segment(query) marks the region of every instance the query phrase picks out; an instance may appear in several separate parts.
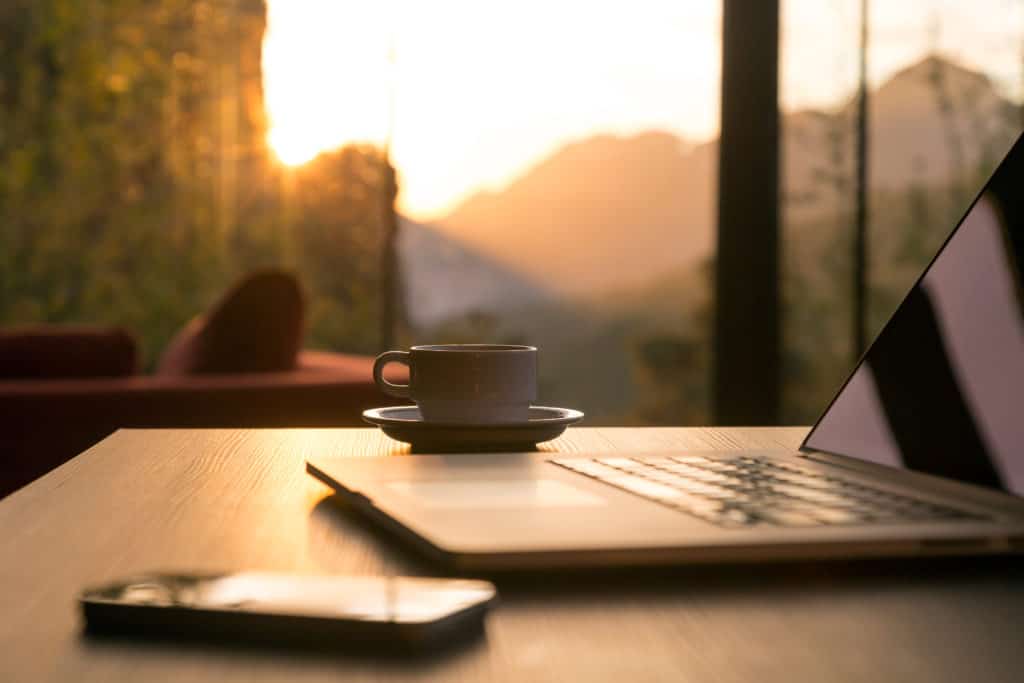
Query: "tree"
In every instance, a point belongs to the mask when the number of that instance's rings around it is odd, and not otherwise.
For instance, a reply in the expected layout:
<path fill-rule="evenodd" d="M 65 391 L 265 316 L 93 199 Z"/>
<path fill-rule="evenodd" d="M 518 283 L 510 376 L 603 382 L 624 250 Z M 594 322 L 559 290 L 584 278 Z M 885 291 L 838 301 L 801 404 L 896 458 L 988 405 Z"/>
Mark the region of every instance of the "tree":
<path fill-rule="evenodd" d="M 266 14 L 263 0 L 93 0 L 13 0 L 0 5 L 0 324 L 80 322 L 124 325 L 140 336 L 145 362 L 152 362 L 169 337 L 191 317 L 206 308 L 234 278 L 259 265 L 286 265 L 302 275 L 310 295 L 313 339 L 321 345 L 367 351 L 376 325 L 376 253 L 380 230 L 378 190 L 388 169 L 374 149 L 355 148 L 329 154 L 292 173 L 268 156 L 260 55 Z"/>

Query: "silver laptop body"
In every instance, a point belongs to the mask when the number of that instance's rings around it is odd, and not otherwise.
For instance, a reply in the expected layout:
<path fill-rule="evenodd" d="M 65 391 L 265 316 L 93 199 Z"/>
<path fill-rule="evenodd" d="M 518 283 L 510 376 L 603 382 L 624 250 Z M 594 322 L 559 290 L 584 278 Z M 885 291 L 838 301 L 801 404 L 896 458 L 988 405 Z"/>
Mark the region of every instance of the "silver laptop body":
<path fill-rule="evenodd" d="M 697 450 L 580 454 L 531 453 L 311 458 L 306 469 L 356 507 L 436 559 L 465 570 L 920 555 L 1001 553 L 1024 550 L 1024 296 L 1021 288 L 1024 253 L 1024 145 L 1019 139 L 813 428 L 799 452 Z"/>

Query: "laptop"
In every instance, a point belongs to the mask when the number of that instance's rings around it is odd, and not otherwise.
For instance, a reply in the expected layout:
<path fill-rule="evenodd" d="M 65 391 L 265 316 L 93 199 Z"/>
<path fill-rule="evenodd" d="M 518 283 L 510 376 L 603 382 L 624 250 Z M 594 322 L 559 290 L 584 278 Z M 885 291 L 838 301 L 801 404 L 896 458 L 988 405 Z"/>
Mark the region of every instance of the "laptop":
<path fill-rule="evenodd" d="M 584 566 L 996 553 L 1024 551 L 1024 171 L 1024 141 L 1018 140 L 796 451 L 688 451 L 557 454 L 544 452 L 402 457 L 341 457 L 308 459 L 307 471 L 372 518 L 389 527 L 427 555 L 460 570 L 496 570 Z"/>

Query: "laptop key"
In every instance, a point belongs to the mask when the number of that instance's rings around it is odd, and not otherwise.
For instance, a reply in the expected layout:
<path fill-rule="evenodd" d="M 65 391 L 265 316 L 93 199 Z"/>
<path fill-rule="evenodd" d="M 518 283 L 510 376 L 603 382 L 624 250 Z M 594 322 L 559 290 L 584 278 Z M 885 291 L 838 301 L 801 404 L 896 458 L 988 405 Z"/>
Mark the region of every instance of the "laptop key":
<path fill-rule="evenodd" d="M 645 465 L 632 459 L 619 457 L 609 457 L 607 458 L 598 458 L 597 462 L 617 469 L 630 470 L 644 468 Z"/>
<path fill-rule="evenodd" d="M 701 456 L 684 456 L 672 456 L 672 459 L 679 463 L 698 465 L 711 462 L 709 459 Z"/>
<path fill-rule="evenodd" d="M 712 496 L 725 498 L 729 498 L 733 496 L 734 492 L 723 487 L 696 481 L 686 481 L 678 485 L 680 489 L 695 494 L 706 496 Z"/>
<path fill-rule="evenodd" d="M 584 464 L 563 465 L 580 473 L 597 478 L 600 478 L 622 473 L 620 471 L 594 462 L 589 462 Z"/>
<path fill-rule="evenodd" d="M 843 505 L 854 502 L 852 500 L 840 495 L 818 489 L 809 489 L 796 486 L 786 485 L 776 485 L 773 489 L 788 496 L 817 503 L 828 505 Z"/>
<path fill-rule="evenodd" d="M 783 472 L 775 475 L 775 477 L 786 483 L 804 487 L 815 488 L 830 488 L 830 484 L 819 478 L 796 473 Z"/>
<path fill-rule="evenodd" d="M 658 499 L 668 499 L 681 497 L 684 493 L 677 489 L 638 477 L 625 475 L 624 476 L 612 477 L 607 479 L 608 483 L 631 492 L 647 497 Z"/>
<path fill-rule="evenodd" d="M 732 508 L 722 515 L 722 518 L 727 524 L 735 526 L 752 526 L 762 522 L 761 518 L 747 511 L 737 508 Z"/>
<path fill-rule="evenodd" d="M 813 516 L 819 520 L 829 524 L 849 524 L 864 521 L 864 518 L 856 513 L 851 511 L 832 508 L 821 508 L 813 512 Z"/>
<path fill-rule="evenodd" d="M 821 520 L 808 514 L 793 510 L 764 508 L 756 510 L 755 514 L 762 519 L 773 524 L 785 526 L 815 526 L 821 524 Z"/>
<path fill-rule="evenodd" d="M 655 457 L 653 458 L 646 458 L 643 462 L 647 465 L 654 468 L 659 468 L 668 465 L 672 465 L 679 464 L 674 460 L 667 457 Z"/>

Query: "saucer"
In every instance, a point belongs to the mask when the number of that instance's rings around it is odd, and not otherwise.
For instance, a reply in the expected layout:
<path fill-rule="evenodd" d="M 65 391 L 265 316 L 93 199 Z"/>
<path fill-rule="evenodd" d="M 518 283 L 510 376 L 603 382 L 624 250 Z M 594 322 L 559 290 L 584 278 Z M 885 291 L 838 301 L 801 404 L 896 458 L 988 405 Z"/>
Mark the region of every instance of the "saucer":
<path fill-rule="evenodd" d="M 385 434 L 393 439 L 411 444 L 414 451 L 427 452 L 505 451 L 532 450 L 539 443 L 553 439 L 563 433 L 567 426 L 583 419 L 584 415 L 581 411 L 563 408 L 538 406 L 530 406 L 528 419 L 520 422 L 496 424 L 461 423 L 449 422 L 443 423 L 424 421 L 416 405 L 369 409 L 362 414 L 364 420 L 380 427 Z"/>

